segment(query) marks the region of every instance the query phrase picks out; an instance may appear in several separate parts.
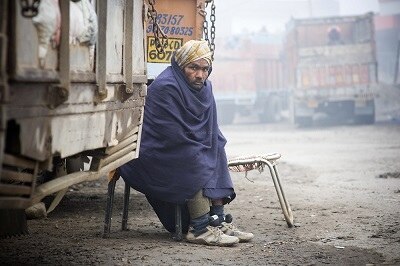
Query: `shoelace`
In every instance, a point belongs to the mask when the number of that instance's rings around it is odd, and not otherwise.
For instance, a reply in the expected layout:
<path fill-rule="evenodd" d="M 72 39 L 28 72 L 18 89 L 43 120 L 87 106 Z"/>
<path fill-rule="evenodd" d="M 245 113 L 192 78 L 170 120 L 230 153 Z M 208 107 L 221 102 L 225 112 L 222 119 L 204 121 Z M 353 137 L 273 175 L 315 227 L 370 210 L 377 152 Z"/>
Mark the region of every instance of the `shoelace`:
<path fill-rule="evenodd" d="M 223 233 L 218 227 L 214 227 L 210 226 L 209 229 L 218 239 L 221 239 Z"/>
<path fill-rule="evenodd" d="M 230 230 L 235 231 L 236 230 L 236 226 L 231 223 L 224 223 L 224 227 L 228 228 Z"/>

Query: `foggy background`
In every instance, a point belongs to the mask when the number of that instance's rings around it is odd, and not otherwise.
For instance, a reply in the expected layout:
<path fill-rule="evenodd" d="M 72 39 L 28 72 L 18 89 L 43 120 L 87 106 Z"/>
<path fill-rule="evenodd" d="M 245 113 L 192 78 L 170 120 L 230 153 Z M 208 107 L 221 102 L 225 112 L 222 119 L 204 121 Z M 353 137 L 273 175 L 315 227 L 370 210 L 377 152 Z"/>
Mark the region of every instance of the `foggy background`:
<path fill-rule="evenodd" d="M 254 32 L 258 31 L 264 27 L 270 32 L 278 33 L 284 30 L 285 24 L 289 21 L 291 17 L 297 18 L 320 17 L 346 15 L 352 15 L 363 14 L 369 12 L 379 13 L 378 0 L 284 0 L 251 0 L 247 1 L 233 0 L 216 0 L 215 3 L 217 10 L 217 30 L 216 32 L 219 37 L 246 32 Z"/>
<path fill-rule="evenodd" d="M 233 0 L 215 0 L 216 12 L 215 31 L 215 64 L 221 57 L 232 56 L 239 60 L 248 53 L 244 50 L 240 50 L 240 42 L 247 41 L 264 45 L 263 49 L 273 57 L 279 58 L 286 52 L 281 48 L 284 40 L 286 27 L 292 18 L 295 19 L 363 15 L 369 12 L 374 13 L 376 56 L 378 70 L 377 79 L 380 87 L 375 100 L 376 120 L 400 119 L 400 86 L 398 66 L 398 50 L 400 46 L 400 0 L 275 0 L 251 0 L 247 1 Z M 218 76 L 216 67 L 214 73 L 210 77 L 215 86 L 221 84 L 222 75 Z M 242 82 L 244 88 L 253 78 L 242 81 L 231 72 L 231 79 L 235 79 L 235 83 Z M 228 51 L 233 48 L 237 49 L 238 53 Z M 210 5 L 208 5 L 208 17 L 210 13 Z M 213 93 L 217 93 L 221 86 Z"/>

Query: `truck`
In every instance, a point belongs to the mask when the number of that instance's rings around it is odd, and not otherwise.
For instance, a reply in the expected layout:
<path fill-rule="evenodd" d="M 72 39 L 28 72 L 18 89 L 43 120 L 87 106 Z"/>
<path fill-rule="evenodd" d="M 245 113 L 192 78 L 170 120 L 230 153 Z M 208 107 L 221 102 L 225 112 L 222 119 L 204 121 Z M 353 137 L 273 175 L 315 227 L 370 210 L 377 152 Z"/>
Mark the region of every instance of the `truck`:
<path fill-rule="evenodd" d="M 345 121 L 350 120 L 356 123 L 370 124 L 375 122 L 375 107 L 374 100 L 378 85 L 377 78 L 377 66 L 374 30 L 374 16 L 372 12 L 363 15 L 317 18 L 293 19 L 287 24 L 284 45 L 284 58 L 285 78 L 290 95 L 290 112 L 292 121 L 299 126 L 311 126 L 319 114 L 335 120 Z"/>
<path fill-rule="evenodd" d="M 15 1 L 1 0 L 0 5 L 0 59 L 1 65 L 0 74 L 0 110 L 1 114 L 0 143 L 0 210 L 1 236 L 23 233 L 27 230 L 24 210 L 40 202 L 46 196 L 55 196 L 46 211 L 54 209 L 71 186 L 82 182 L 95 180 L 129 161 L 138 157 L 147 83 L 144 4 L 143 0 L 127 1 L 59 1 L 55 0 L 39 1 Z"/>
<path fill-rule="evenodd" d="M 262 31 L 252 36 L 236 36 L 228 40 L 224 43 L 219 45 L 224 48 L 218 50 L 213 63 L 213 71 L 209 78 L 213 83 L 214 93 L 218 111 L 218 119 L 220 124 L 230 124 L 234 121 L 235 117 L 244 117 L 255 116 L 261 123 L 278 122 L 283 119 L 283 111 L 288 109 L 288 91 L 285 86 L 282 55 L 281 37 Z"/>
<path fill-rule="evenodd" d="M 22 1 L 0 0 L 0 208 L 0 237 L 27 233 L 25 210 L 39 203 L 47 196 L 52 201 L 45 211 L 49 214 L 58 204 L 71 186 L 107 176 L 120 166 L 139 156 L 143 117 L 147 87 L 152 78 L 149 74 L 149 65 L 169 62 L 172 52 L 189 39 L 202 38 L 206 0 L 121 0 L 94 1 L 88 0 L 73 1 L 45 0 Z"/>

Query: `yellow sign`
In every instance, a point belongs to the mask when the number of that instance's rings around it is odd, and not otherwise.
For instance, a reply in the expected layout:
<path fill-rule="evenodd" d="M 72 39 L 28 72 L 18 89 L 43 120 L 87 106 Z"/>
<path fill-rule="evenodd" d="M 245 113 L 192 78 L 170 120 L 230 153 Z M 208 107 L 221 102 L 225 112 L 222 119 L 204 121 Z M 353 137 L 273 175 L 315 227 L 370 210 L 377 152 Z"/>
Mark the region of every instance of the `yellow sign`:
<path fill-rule="evenodd" d="M 155 43 L 155 38 L 152 36 L 148 36 L 147 39 L 147 62 L 152 63 L 171 63 L 172 53 L 183 45 L 183 39 L 181 38 L 168 38 L 168 44 L 166 48 L 164 48 L 164 53 L 159 53 L 156 48 Z"/>

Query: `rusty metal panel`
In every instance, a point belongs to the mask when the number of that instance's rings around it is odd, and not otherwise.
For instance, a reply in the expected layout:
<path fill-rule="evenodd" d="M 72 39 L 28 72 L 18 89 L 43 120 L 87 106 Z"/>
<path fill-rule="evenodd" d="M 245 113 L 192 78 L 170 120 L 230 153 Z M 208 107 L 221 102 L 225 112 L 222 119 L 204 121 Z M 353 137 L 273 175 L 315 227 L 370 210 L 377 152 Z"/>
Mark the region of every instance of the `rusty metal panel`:
<path fill-rule="evenodd" d="M 147 61 L 157 63 L 169 63 L 171 52 L 177 49 L 184 43 L 192 39 L 202 39 L 203 20 L 201 16 L 197 16 L 205 10 L 204 1 L 190 0 L 157 0 L 155 6 L 158 14 L 157 21 L 162 31 L 168 36 L 169 44 L 166 49 L 167 55 L 158 55 L 154 45 L 153 26 L 150 20 L 146 28 L 147 37 L 147 42 L 148 54 Z"/>
<path fill-rule="evenodd" d="M 32 18 L 25 18 L 21 16 L 19 1 L 12 1 L 12 10 L 14 22 L 12 30 L 14 37 L 11 41 L 15 48 L 13 51 L 13 77 L 17 80 L 40 81 L 58 81 L 59 56 L 60 36 L 62 18 L 58 0 L 54 1 L 43 1 L 39 6 L 39 12 L 37 16 Z M 97 33 L 97 17 L 92 4 L 88 1 L 70 2 L 69 52 L 70 54 L 70 68 L 73 73 L 85 72 L 93 74 L 84 76 L 84 78 L 93 81 L 95 45 Z M 83 76 L 73 75 L 74 80 L 78 79 Z"/>
<path fill-rule="evenodd" d="M 133 109 L 124 109 L 112 111 L 76 114 L 72 115 L 56 116 L 51 118 L 35 117 L 17 120 L 20 127 L 21 155 L 41 161 L 44 161 L 52 155 L 57 154 L 64 158 L 78 153 L 83 151 L 90 150 L 117 145 L 122 140 L 140 124 L 142 112 L 140 107 Z"/>
<path fill-rule="evenodd" d="M 45 80 L 52 80 L 56 79 L 56 70 L 58 63 L 57 49 L 50 48 L 50 37 L 48 38 L 43 37 L 43 47 L 39 48 L 39 38 L 35 27 L 32 20 L 21 16 L 20 11 L 20 1 L 11 1 L 11 9 L 13 21 L 13 26 L 11 30 L 14 34 L 10 40 L 12 44 L 10 47 L 13 55 L 11 58 L 14 68 L 11 73 L 15 79 L 26 79 L 31 80 L 38 77 Z M 39 53 L 42 53 L 42 67 L 39 66 Z M 54 25 L 49 25 L 48 28 L 54 27 Z M 41 28 L 45 29 L 47 28 L 43 27 Z"/>
<path fill-rule="evenodd" d="M 0 106 L 0 114 L 1 122 L 11 140 L 5 144 L 6 150 L 12 148 L 13 155 L 17 158 L 32 159 L 35 164 L 34 178 L 37 174 L 37 170 L 52 170 L 55 156 L 66 158 L 73 155 L 84 156 L 91 154 L 97 161 L 102 160 L 103 164 L 96 172 L 76 172 L 69 175 L 59 176 L 35 189 L 36 180 L 33 180 L 31 188 L 36 197 L 32 200 L 19 197 L 0 197 L 0 206 L 7 206 L 11 208 L 25 208 L 45 196 L 80 182 L 97 179 L 139 155 L 140 142 L 147 82 L 144 9 L 143 0 L 108 0 L 104 1 L 88 0 L 74 1 L 49 0 L 40 2 L 39 15 L 33 18 L 22 17 L 21 12 L 20 1 L 0 1 L 1 4 L 7 3 L 11 6 L 0 10 L 1 15 L 7 12 L 7 20 L 1 19 L 0 45 L 1 55 L 0 60 L 4 63 L 5 53 L 10 59 L 6 71 L 2 71 L 1 81 L 11 89 L 6 103 Z M 24 181 L 27 177 L 10 173 L 8 168 L 4 173 L 6 181 L 17 178 Z M 102 72 L 98 71 L 99 60 L 93 58 L 101 53 L 104 57 Z M 58 88 L 67 88 L 65 97 L 57 98 Z M 97 23 L 101 24 L 104 42 L 100 42 Z M 94 5 L 107 7 L 96 14 Z M 4 189 L 9 195 L 15 189 L 7 185 Z M 102 86 L 99 86 L 99 76 L 101 76 Z M 10 79 L 3 72 L 11 73 Z M 0 158 L 0 163 L 5 164 L 4 158 Z M 104 95 L 99 95 L 101 87 Z M 1 131 L 0 138 L 4 137 Z"/>

